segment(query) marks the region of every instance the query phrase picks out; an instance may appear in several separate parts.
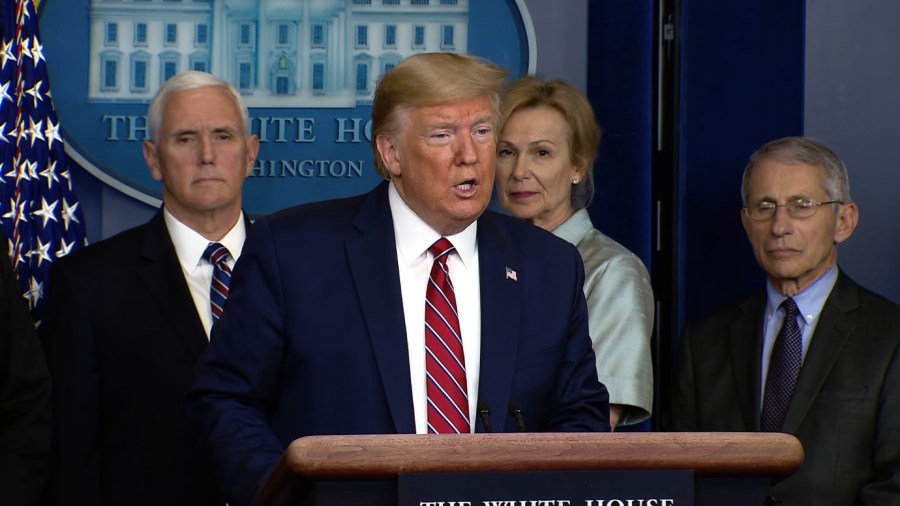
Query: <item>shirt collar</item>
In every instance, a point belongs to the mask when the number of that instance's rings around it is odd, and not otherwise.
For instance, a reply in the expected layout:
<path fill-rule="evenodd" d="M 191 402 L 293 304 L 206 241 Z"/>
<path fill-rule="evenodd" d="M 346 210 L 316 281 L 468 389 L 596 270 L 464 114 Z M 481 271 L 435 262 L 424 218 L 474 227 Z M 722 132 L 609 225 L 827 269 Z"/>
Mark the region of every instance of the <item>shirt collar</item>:
<path fill-rule="evenodd" d="M 181 265 L 186 272 L 192 272 L 202 261 L 202 256 L 210 241 L 197 232 L 181 222 L 170 212 L 164 207 L 164 219 Z M 243 213 L 242 211 L 235 225 L 218 242 L 227 248 L 233 259 L 237 259 L 240 255 L 246 234 L 246 227 Z"/>
<path fill-rule="evenodd" d="M 793 297 L 804 320 L 809 323 L 817 319 L 836 281 L 838 272 L 836 264 L 811 285 L 801 292 Z M 766 314 L 768 318 L 774 315 L 780 305 L 787 297 L 779 292 L 771 283 L 767 281 L 767 303 Z"/>
<path fill-rule="evenodd" d="M 403 200 L 392 181 L 389 186 L 389 203 L 393 219 L 395 237 L 400 261 L 408 266 L 425 255 L 429 247 L 442 236 L 432 228 L 413 211 Z M 477 219 L 464 230 L 454 235 L 446 237 L 454 246 L 458 255 L 464 265 L 471 266 L 476 254 Z"/>
<path fill-rule="evenodd" d="M 561 238 L 572 244 L 578 244 L 581 240 L 593 227 L 589 214 L 586 209 L 579 209 L 570 217 L 555 229 L 551 232 L 556 236 Z"/>

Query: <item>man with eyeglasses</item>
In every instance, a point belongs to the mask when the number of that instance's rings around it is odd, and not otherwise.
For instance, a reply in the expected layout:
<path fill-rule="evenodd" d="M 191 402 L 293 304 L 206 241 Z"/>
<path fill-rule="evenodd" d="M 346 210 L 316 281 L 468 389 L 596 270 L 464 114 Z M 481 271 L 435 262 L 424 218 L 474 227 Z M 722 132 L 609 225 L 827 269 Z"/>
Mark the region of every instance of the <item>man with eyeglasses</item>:
<path fill-rule="evenodd" d="M 847 169 L 837 156 L 821 142 L 800 136 L 771 141 L 753 154 L 743 174 L 741 219 L 760 267 L 767 273 L 767 287 L 751 298 L 686 327 L 682 337 L 671 403 L 672 429 L 682 431 L 770 431 L 794 434 L 804 446 L 805 461 L 794 475 L 771 483 L 765 505 L 895 505 L 900 498 L 900 329 L 900 307 L 856 284 L 838 268 L 836 245 L 850 238 L 858 222 L 858 210 L 850 196 Z"/>

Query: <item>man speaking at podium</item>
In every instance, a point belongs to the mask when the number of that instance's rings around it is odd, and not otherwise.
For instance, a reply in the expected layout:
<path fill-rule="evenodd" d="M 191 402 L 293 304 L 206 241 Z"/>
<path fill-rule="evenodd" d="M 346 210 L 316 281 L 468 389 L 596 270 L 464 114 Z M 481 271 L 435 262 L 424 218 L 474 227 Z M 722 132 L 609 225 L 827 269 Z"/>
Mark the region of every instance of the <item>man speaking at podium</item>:
<path fill-rule="evenodd" d="M 378 171 L 388 180 L 363 196 L 296 207 L 257 221 L 235 270 L 225 315 L 214 328 L 211 345 L 200 361 L 186 410 L 190 431 L 206 446 L 231 506 L 249 504 L 287 446 L 296 438 L 309 435 L 482 432 L 489 423 L 495 431 L 608 431 L 608 394 L 597 378 L 588 330 L 581 258 L 574 247 L 535 226 L 487 211 L 493 185 L 500 88 L 507 74 L 490 63 L 458 54 L 432 53 L 409 57 L 384 76 L 375 93 L 372 111 L 373 150 Z"/>

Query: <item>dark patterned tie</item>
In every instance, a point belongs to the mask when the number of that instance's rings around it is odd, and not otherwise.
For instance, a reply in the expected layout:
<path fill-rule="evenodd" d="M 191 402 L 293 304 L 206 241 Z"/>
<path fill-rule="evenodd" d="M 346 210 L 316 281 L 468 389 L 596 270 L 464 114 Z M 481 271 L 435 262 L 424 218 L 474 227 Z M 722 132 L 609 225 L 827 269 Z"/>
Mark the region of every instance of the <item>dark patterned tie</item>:
<path fill-rule="evenodd" d="M 426 292 L 425 325 L 427 412 L 428 432 L 433 434 L 466 433 L 470 431 L 469 421 L 465 364 L 454 290 L 449 275 L 447 259 L 455 248 L 447 239 L 441 238 L 428 250 L 435 256 Z"/>
<path fill-rule="evenodd" d="M 782 327 L 775 341 L 770 361 L 764 396 L 761 424 L 762 430 L 768 432 L 781 432 L 784 419 L 789 407 L 802 363 L 802 346 L 801 333 L 797 320 L 799 309 L 792 298 L 787 298 L 781 305 L 785 313 Z"/>
<path fill-rule="evenodd" d="M 231 275 L 231 270 L 227 263 L 231 256 L 226 247 L 218 243 L 210 243 L 204 252 L 202 258 L 208 262 L 213 266 L 213 273 L 210 290 L 210 299 L 211 311 L 213 318 L 213 322 L 217 321 L 222 315 L 225 301 L 228 298 Z"/>

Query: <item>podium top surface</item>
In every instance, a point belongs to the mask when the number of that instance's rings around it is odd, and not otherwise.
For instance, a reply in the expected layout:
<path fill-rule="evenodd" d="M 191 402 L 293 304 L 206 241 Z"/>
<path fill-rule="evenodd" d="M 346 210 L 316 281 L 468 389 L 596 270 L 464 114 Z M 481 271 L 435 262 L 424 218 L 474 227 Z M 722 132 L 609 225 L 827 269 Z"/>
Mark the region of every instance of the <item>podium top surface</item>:
<path fill-rule="evenodd" d="M 791 435 L 776 433 L 653 433 L 527 433 L 499 434 L 314 436 L 296 439 L 286 451 L 281 463 L 290 473 L 312 479 L 360 479 L 393 478 L 402 473 L 567 471 L 692 469 L 697 476 L 786 476 L 797 470 L 803 461 L 803 450 L 799 441 Z"/>

